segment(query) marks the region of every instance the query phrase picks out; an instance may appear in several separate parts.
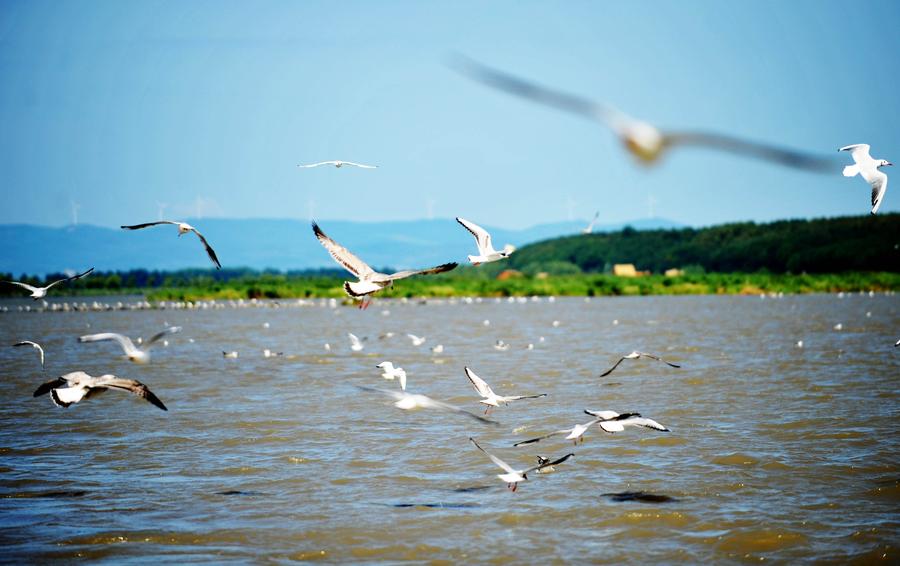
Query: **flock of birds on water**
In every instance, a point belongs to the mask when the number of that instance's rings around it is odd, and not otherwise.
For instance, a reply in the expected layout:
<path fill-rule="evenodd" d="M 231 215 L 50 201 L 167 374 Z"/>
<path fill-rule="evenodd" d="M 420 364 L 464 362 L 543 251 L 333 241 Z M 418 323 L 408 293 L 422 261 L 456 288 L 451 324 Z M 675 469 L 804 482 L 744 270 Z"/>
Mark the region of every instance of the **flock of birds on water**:
<path fill-rule="evenodd" d="M 482 83 L 515 95 L 599 121 L 609 128 L 641 163 L 651 164 L 672 146 L 700 146 L 765 160 L 781 165 L 817 172 L 833 172 L 835 163 L 827 158 L 716 133 L 691 131 L 666 131 L 630 116 L 608 104 L 595 102 L 537 85 L 461 57 L 453 63 L 457 70 Z M 384 379 L 398 382 L 400 390 L 358 386 L 362 390 L 384 395 L 392 399 L 395 407 L 405 410 L 432 409 L 464 415 L 485 424 L 498 425 L 489 416 L 492 409 L 518 401 L 547 397 L 547 393 L 515 395 L 499 395 L 467 365 L 464 372 L 485 409 L 482 415 L 425 395 L 406 392 L 407 372 L 389 361 L 376 365 Z M 364 309 L 368 307 L 374 294 L 408 277 L 446 272 L 458 267 L 456 262 L 449 262 L 435 267 L 381 274 L 330 237 L 313 220 L 312 227 L 314 235 L 335 261 L 357 279 L 343 283 L 344 291 Z M 55 405 L 66 407 L 111 389 L 132 393 L 165 411 L 167 407 L 144 383 L 107 374 L 97 377 L 76 370 L 41 384 L 34 392 L 34 398 L 48 394 Z M 584 434 L 594 425 L 609 434 L 621 432 L 629 426 L 669 433 L 667 427 L 636 412 L 619 413 L 609 410 L 583 410 L 591 418 L 586 422 L 514 443 L 514 447 L 534 444 L 558 436 L 577 444 L 584 441 Z M 853 144 L 838 149 L 849 152 L 854 164 L 844 167 L 843 176 L 860 176 L 871 186 L 871 214 L 877 214 L 887 189 L 887 175 L 879 169 L 893 164 L 883 159 L 872 159 L 868 144 Z M 532 473 L 547 473 L 575 455 L 571 452 L 555 458 L 539 456 L 535 465 L 518 470 L 484 448 L 471 436 L 471 443 L 504 472 L 496 476 L 512 491 Z M 111 341 L 118 343 L 129 361 L 140 364 L 150 363 L 150 348 L 182 328 L 171 326 L 137 345 L 129 337 L 114 333 L 100 333 L 78 337 L 80 343 Z M 516 250 L 510 245 L 495 250 L 489 232 L 474 222 L 458 217 L 457 222 L 474 236 L 477 253 L 466 258 L 474 266 L 506 259 Z M 216 252 L 199 230 L 184 221 L 163 220 L 120 227 L 126 230 L 138 230 L 163 225 L 175 225 L 179 236 L 195 233 L 216 269 L 222 268 Z M 14 281 L 4 282 L 26 289 L 34 300 L 43 299 L 54 286 L 87 277 L 94 268 L 40 287 Z M 674 368 L 682 366 L 649 353 L 633 351 L 618 360 L 599 377 L 606 377 L 627 360 L 650 359 Z M 378 166 L 339 160 L 297 165 L 303 169 L 326 166 L 374 169 Z M 31 347 L 39 353 L 42 371 L 44 366 L 44 351 L 39 343 L 22 339 L 14 347 Z M 361 340 L 350 332 L 350 350 L 357 353 L 365 347 Z M 423 345 L 425 338 L 407 334 L 414 346 Z M 499 341 L 494 347 L 499 350 L 508 349 L 509 345 Z M 224 358 L 237 358 L 237 352 L 223 352 Z M 584 233 L 590 233 L 597 218 L 596 214 Z M 436 355 L 443 351 L 442 344 L 431 348 Z M 281 355 L 265 350 L 266 357 Z"/>

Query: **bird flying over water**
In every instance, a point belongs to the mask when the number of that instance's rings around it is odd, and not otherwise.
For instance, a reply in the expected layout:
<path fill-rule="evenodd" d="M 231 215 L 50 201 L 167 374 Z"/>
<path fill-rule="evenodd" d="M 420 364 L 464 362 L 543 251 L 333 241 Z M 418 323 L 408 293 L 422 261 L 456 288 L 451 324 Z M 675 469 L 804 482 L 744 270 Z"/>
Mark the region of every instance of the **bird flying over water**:
<path fill-rule="evenodd" d="M 384 379 L 391 380 L 398 378 L 402 390 L 406 390 L 406 380 L 407 376 L 405 370 L 399 367 L 394 367 L 391 361 L 385 361 L 375 366 L 383 371 L 381 375 Z"/>
<path fill-rule="evenodd" d="M 364 297 L 359 308 L 367 308 L 370 302 L 369 296 L 387 287 L 393 286 L 393 281 L 417 275 L 434 274 L 449 271 L 457 267 L 457 263 L 449 263 L 427 269 L 402 271 L 391 274 L 386 274 L 377 272 L 345 248 L 326 235 L 319 227 L 316 222 L 312 222 L 313 231 L 319 241 L 336 262 L 358 278 L 358 282 L 344 281 L 344 290 L 350 296 L 355 298 Z"/>
<path fill-rule="evenodd" d="M 599 217 L 599 212 L 600 211 L 596 212 L 593 218 L 588 225 L 588 226 L 583 229 L 582 230 L 582 234 L 591 234 L 593 230 L 594 226 L 596 222 Z"/>
<path fill-rule="evenodd" d="M 76 280 L 84 277 L 93 272 L 94 268 L 93 267 L 82 273 L 66 278 L 54 281 L 43 287 L 36 287 L 24 283 L 13 281 L 3 281 L 6 283 L 18 286 L 27 290 L 31 293 L 30 297 L 35 300 L 43 298 L 47 295 L 49 289 L 58 284 Z"/>
<path fill-rule="evenodd" d="M 115 333 L 102 333 L 82 336 L 78 338 L 79 343 L 103 341 L 112 340 L 117 342 L 122 348 L 127 358 L 131 361 L 138 364 L 146 364 L 150 362 L 150 350 L 153 345 L 162 338 L 170 334 L 179 332 L 182 328 L 173 326 L 166 329 L 154 335 L 144 344 L 142 343 L 143 349 L 138 349 L 129 337 Z"/>
<path fill-rule="evenodd" d="M 485 263 L 496 261 L 507 258 L 516 249 L 512 246 L 508 245 L 501 251 L 495 250 L 492 245 L 491 236 L 485 229 L 470 221 L 457 217 L 456 220 L 460 224 L 474 236 L 478 250 L 478 255 L 471 255 L 467 256 L 469 261 L 476 266 Z"/>
<path fill-rule="evenodd" d="M 313 168 L 325 165 L 332 165 L 337 168 L 341 168 L 343 166 L 352 166 L 367 169 L 374 169 L 378 167 L 373 165 L 368 165 L 346 161 L 336 160 L 332 160 L 309 164 L 300 164 L 296 167 L 303 168 Z"/>
<path fill-rule="evenodd" d="M 629 354 L 622 357 L 610 368 L 600 375 L 600 377 L 605 377 L 611 373 L 625 360 L 644 358 L 647 358 L 659 361 L 668 365 L 674 368 L 679 368 L 682 366 L 667 361 L 657 356 L 642 352 L 634 351 Z"/>
<path fill-rule="evenodd" d="M 871 214 L 876 214 L 881 205 L 888 183 L 888 176 L 878 169 L 881 167 L 894 165 L 883 159 L 873 159 L 869 153 L 871 147 L 867 144 L 855 144 L 840 148 L 839 151 L 849 151 L 855 164 L 844 167 L 843 172 L 844 177 L 852 177 L 858 174 L 871 186 Z"/>
<path fill-rule="evenodd" d="M 609 433 L 622 432 L 626 426 L 638 426 L 652 429 L 664 432 L 671 432 L 668 428 L 651 419 L 642 417 L 640 413 L 630 413 L 620 414 L 614 411 L 600 411 L 584 410 L 584 413 L 602 419 L 597 423 L 600 428 Z"/>
<path fill-rule="evenodd" d="M 350 347 L 352 351 L 357 352 L 364 350 L 364 345 L 362 344 L 362 340 L 352 333 L 347 332 L 347 335 L 351 343 Z"/>
<path fill-rule="evenodd" d="M 391 397 L 395 400 L 394 406 L 400 409 L 406 410 L 425 409 L 433 409 L 445 411 L 468 416 L 481 422 L 493 425 L 499 425 L 496 421 L 491 420 L 456 406 L 419 394 L 413 394 L 403 391 L 388 390 L 384 389 L 361 386 L 355 386 L 363 391 L 377 392 Z"/>
<path fill-rule="evenodd" d="M 43 371 L 44 367 L 44 351 L 41 345 L 35 342 L 25 340 L 27 341 L 21 341 L 14 344 L 13 343 L 13 347 L 31 346 L 39 352 L 40 363 Z"/>
<path fill-rule="evenodd" d="M 202 234 L 195 228 L 186 222 L 164 220 L 160 221 L 134 225 L 123 225 L 120 229 L 131 230 L 137 230 L 163 224 L 169 224 L 177 226 L 179 237 L 189 232 L 195 233 L 203 245 L 210 259 L 218 269 L 221 269 L 221 265 L 213 249 Z"/>
<path fill-rule="evenodd" d="M 539 457 L 538 461 L 538 465 L 521 470 L 516 470 L 499 458 L 483 449 L 474 438 L 470 437 L 469 440 L 493 462 L 506 472 L 496 476 L 507 484 L 507 488 L 514 492 L 516 491 L 519 482 L 527 480 L 527 473 L 534 471 L 538 471 L 543 468 L 550 468 L 565 461 L 575 454 L 570 453 L 554 461 Z"/>
<path fill-rule="evenodd" d="M 529 399 L 545 397 L 548 394 L 510 396 L 500 396 L 493 392 L 489 385 L 483 379 L 478 376 L 468 367 L 464 367 L 464 372 L 472 384 L 475 390 L 482 398 L 478 402 L 487 405 L 485 412 L 486 416 L 491 408 L 499 406 L 500 402 L 507 406 L 512 401 L 524 399 Z"/>
<path fill-rule="evenodd" d="M 117 378 L 116 376 L 107 374 L 99 377 L 94 377 L 82 371 L 75 371 L 67 374 L 39 386 L 32 396 L 37 397 L 50 392 L 52 401 L 58 406 L 65 408 L 75 403 L 111 389 L 130 392 L 142 398 L 163 410 L 167 410 L 164 404 L 141 382 L 134 380 Z"/>
<path fill-rule="evenodd" d="M 561 435 L 566 435 L 565 440 L 573 440 L 574 445 L 584 441 L 583 435 L 589 428 L 603 420 L 598 417 L 585 424 L 577 424 L 571 428 L 555 431 L 542 436 L 518 442 L 512 445 L 516 447 L 523 445 L 535 443 L 548 438 Z"/>
<path fill-rule="evenodd" d="M 662 130 L 654 125 L 637 119 L 606 103 L 596 102 L 536 84 L 486 66 L 464 57 L 458 57 L 451 65 L 471 78 L 502 91 L 600 122 L 614 132 L 629 152 L 641 163 L 648 165 L 658 160 L 668 148 L 682 146 L 687 147 L 694 146 L 712 149 L 764 160 L 781 165 L 821 173 L 830 173 L 836 171 L 836 163 L 829 158 L 713 132 Z"/>

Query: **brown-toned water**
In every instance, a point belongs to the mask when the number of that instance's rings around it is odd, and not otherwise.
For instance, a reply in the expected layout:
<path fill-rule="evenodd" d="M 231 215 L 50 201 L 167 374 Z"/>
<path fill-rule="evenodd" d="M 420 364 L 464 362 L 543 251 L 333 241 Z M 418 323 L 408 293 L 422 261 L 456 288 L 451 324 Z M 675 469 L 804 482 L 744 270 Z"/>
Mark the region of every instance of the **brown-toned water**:
<path fill-rule="evenodd" d="M 45 344 L 48 369 L 43 377 L 32 349 L 0 347 L 0 544 L 4 561 L 88 558 L 112 561 L 425 561 L 484 562 L 603 561 L 640 563 L 777 561 L 896 562 L 900 531 L 900 435 L 898 391 L 900 380 L 900 304 L 895 296 L 790 296 L 786 297 L 661 297 L 498 303 L 376 301 L 368 311 L 324 306 L 59 313 L 0 313 L 0 345 L 28 338 Z M 374 366 L 387 359 L 407 369 L 410 389 L 481 412 L 481 407 L 462 370 L 468 364 L 500 394 L 550 394 L 495 409 L 496 428 L 453 413 L 400 411 L 380 395 L 359 391 L 354 385 L 395 388 Z M 168 406 L 168 413 L 129 395 L 112 391 L 64 410 L 30 394 L 41 381 L 76 369 L 143 380 Z M 513 449 L 513 442 L 587 421 L 584 408 L 640 412 L 671 428 L 670 434 L 635 428 L 613 435 L 591 428 L 577 448 L 559 438 Z M 110 331 L 147 337 L 167 323 L 184 326 L 144 367 L 124 361 L 115 343 L 77 344 L 79 334 Z M 495 476 L 502 472 L 468 442 L 469 435 L 515 467 L 531 466 L 537 455 L 576 454 L 551 475 L 530 474 L 513 494 Z M 636 349 L 657 353 L 684 366 L 679 371 L 649 360 L 625 362 L 610 377 L 598 377 L 618 356 Z M 368 337 L 363 353 L 351 353 L 346 332 Z M 405 332 L 427 337 L 426 346 L 413 347 Z M 498 338 L 512 345 L 506 352 L 492 348 Z M 238 350 L 239 359 L 223 359 L 221 350 Z M 434 357 L 427 347 L 441 343 L 445 353 Z M 286 353 L 284 357 L 263 358 L 264 349 Z"/>

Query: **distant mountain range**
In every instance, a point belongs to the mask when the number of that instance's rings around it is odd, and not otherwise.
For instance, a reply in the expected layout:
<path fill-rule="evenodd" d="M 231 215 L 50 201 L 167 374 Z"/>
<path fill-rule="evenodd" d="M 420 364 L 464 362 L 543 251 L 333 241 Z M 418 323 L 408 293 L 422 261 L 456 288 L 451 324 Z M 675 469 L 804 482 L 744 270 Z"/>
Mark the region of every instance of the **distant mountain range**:
<path fill-rule="evenodd" d="M 92 266 L 101 271 L 134 269 L 163 270 L 212 267 L 202 247 L 193 233 L 179 237 L 174 226 L 164 226 L 138 231 L 131 231 L 86 225 L 57 228 L 31 225 L 0 225 L 0 272 L 35 275 L 85 269 Z M 452 261 L 464 262 L 467 254 L 475 252 L 474 239 L 452 219 L 367 222 L 324 220 L 318 222 L 325 232 L 375 267 L 407 268 L 429 266 Z M 209 219 L 186 219 L 202 231 L 217 253 L 224 267 L 285 270 L 335 267 L 334 263 L 313 235 L 308 221 L 272 219 Z M 510 230 L 484 225 L 492 234 L 496 248 L 510 243 L 518 247 L 541 240 L 579 233 L 587 224 L 587 220 L 542 224 L 520 230 Z M 615 225 L 595 226 L 595 232 L 619 230 L 627 225 L 639 230 L 682 227 L 679 223 L 654 217 Z"/>

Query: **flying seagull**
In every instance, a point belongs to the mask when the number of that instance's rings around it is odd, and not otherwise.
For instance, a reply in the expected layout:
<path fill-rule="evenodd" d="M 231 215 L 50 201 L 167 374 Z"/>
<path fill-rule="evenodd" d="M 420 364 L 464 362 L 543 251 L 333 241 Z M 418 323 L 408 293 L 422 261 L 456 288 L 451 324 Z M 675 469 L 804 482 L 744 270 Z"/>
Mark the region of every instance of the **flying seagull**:
<path fill-rule="evenodd" d="M 411 334 L 407 334 L 407 336 L 411 341 L 413 346 L 420 346 L 425 343 L 426 339 L 425 337 L 421 337 Z"/>
<path fill-rule="evenodd" d="M 474 236 L 478 250 L 478 255 L 471 255 L 467 256 L 468 260 L 475 266 L 485 263 L 496 261 L 509 257 L 515 249 L 512 245 L 508 245 L 501 251 L 495 250 L 492 245 L 491 236 L 485 229 L 470 221 L 457 217 L 456 220 L 460 224 Z"/>
<path fill-rule="evenodd" d="M 179 332 L 182 328 L 173 326 L 162 331 L 153 336 L 144 344 L 142 349 L 137 348 L 129 337 L 116 333 L 102 333 L 82 336 L 77 339 L 79 343 L 113 340 L 119 343 L 128 359 L 133 362 L 139 364 L 146 364 L 150 362 L 150 350 L 154 343 L 167 335 Z"/>
<path fill-rule="evenodd" d="M 37 300 L 45 297 L 47 294 L 50 288 L 60 283 L 64 283 L 82 278 L 93 272 L 94 268 L 93 267 L 82 273 L 66 278 L 54 281 L 43 287 L 35 287 L 24 283 L 13 281 L 3 281 L 6 283 L 18 286 L 30 291 L 32 299 Z"/>
<path fill-rule="evenodd" d="M 385 361 L 375 366 L 383 371 L 381 375 L 384 379 L 391 380 L 398 378 L 402 390 L 406 390 L 406 371 L 402 368 L 393 366 L 392 362 L 388 361 Z"/>
<path fill-rule="evenodd" d="M 871 186 L 871 214 L 875 215 L 881 205 L 888 183 L 888 176 L 878 169 L 881 167 L 894 165 L 883 159 L 874 159 L 869 155 L 870 146 L 866 144 L 856 144 L 840 148 L 839 151 L 850 151 L 855 164 L 844 167 L 843 172 L 844 177 L 852 177 L 858 174 Z"/>
<path fill-rule="evenodd" d="M 472 384 L 476 392 L 483 398 L 478 401 L 486 405 L 485 414 L 487 415 L 492 407 L 497 407 L 501 403 L 508 406 L 509 402 L 517 400 L 539 398 L 547 396 L 547 394 L 530 395 L 522 396 L 500 396 L 493 392 L 489 385 L 483 379 L 478 376 L 468 367 L 464 367 L 464 372 Z"/>
<path fill-rule="evenodd" d="M 78 371 L 69 373 L 40 385 L 34 393 L 35 398 L 50 392 L 52 401 L 57 405 L 65 408 L 72 404 L 100 393 L 104 392 L 108 389 L 112 389 L 130 392 L 144 399 L 163 410 L 167 410 L 164 404 L 145 385 L 138 381 L 127 379 L 121 379 L 109 374 L 98 377 L 93 377 L 82 371 Z"/>
<path fill-rule="evenodd" d="M 376 272 L 372 268 L 324 233 L 313 220 L 312 225 L 314 233 L 320 242 L 330 254 L 334 260 L 359 279 L 358 282 L 344 281 L 344 291 L 353 298 L 364 297 L 359 308 L 367 308 L 371 300 L 368 296 L 393 285 L 394 281 L 416 275 L 433 274 L 449 271 L 457 267 L 457 263 L 449 263 L 427 269 L 402 271 L 391 274 L 387 274 Z"/>
<path fill-rule="evenodd" d="M 350 347 L 352 351 L 357 352 L 361 351 L 365 348 L 361 341 L 355 334 L 347 332 L 348 337 L 351 343 Z"/>
<path fill-rule="evenodd" d="M 586 228 L 582 229 L 582 234 L 591 234 L 593 230 L 593 228 L 596 222 L 599 217 L 599 212 L 600 211 L 596 212 L 593 218 L 590 222 Z"/>
<path fill-rule="evenodd" d="M 124 225 L 120 228 L 127 230 L 137 230 L 158 225 L 168 224 L 177 226 L 179 237 L 189 232 L 193 232 L 197 235 L 204 247 L 209 257 L 218 269 L 221 269 L 221 265 L 214 251 L 205 238 L 196 228 L 185 222 L 163 220 L 161 221 L 153 222 L 135 225 Z"/>
<path fill-rule="evenodd" d="M 657 356 L 642 352 L 634 351 L 629 354 L 622 357 L 610 368 L 600 375 L 600 377 L 605 377 L 611 373 L 625 360 L 644 358 L 648 358 L 662 362 L 674 368 L 679 368 L 682 366 L 667 361 Z"/>
<path fill-rule="evenodd" d="M 551 462 L 546 459 L 539 459 L 538 465 L 522 470 L 516 470 L 499 458 L 488 452 L 481 447 L 474 438 L 470 437 L 469 440 L 481 451 L 486 455 L 498 466 L 506 472 L 496 476 L 507 484 L 507 488 L 514 492 L 516 491 L 518 482 L 527 480 L 527 473 L 534 471 L 539 471 L 543 468 L 549 468 L 565 461 L 575 455 L 571 453 Z"/>
<path fill-rule="evenodd" d="M 518 442 L 512 445 L 515 447 L 528 444 L 536 443 L 540 441 L 554 436 L 565 435 L 565 440 L 572 440 L 576 446 L 580 440 L 583 444 L 583 434 L 592 426 L 604 419 L 596 418 L 585 424 L 578 424 L 568 429 L 558 430 L 542 436 Z"/>
<path fill-rule="evenodd" d="M 638 413 L 630 413 L 620 414 L 613 411 L 598 411 L 584 410 L 584 413 L 601 419 L 598 424 L 605 432 L 609 433 L 622 432 L 626 426 L 638 426 L 652 429 L 664 432 L 671 432 L 668 428 L 653 420 L 648 418 L 644 418 Z"/>
<path fill-rule="evenodd" d="M 14 344 L 13 343 L 13 347 L 30 346 L 39 351 L 40 362 L 43 371 L 44 368 L 44 351 L 41 345 L 35 342 L 25 340 L 27 341 L 21 341 Z"/>
<path fill-rule="evenodd" d="M 648 165 L 654 163 L 668 148 L 678 146 L 693 146 L 709 148 L 768 161 L 781 165 L 821 173 L 830 173 L 836 170 L 836 164 L 829 158 L 712 132 L 696 131 L 675 131 L 661 130 L 652 124 L 639 120 L 608 104 L 589 100 L 532 83 L 498 70 L 490 68 L 467 58 L 459 57 L 452 65 L 468 76 L 491 87 L 599 122 L 613 131 L 629 152 L 642 163 Z"/>
<path fill-rule="evenodd" d="M 343 166 L 352 166 L 367 169 L 374 169 L 378 167 L 373 165 L 368 165 L 346 161 L 336 160 L 332 160 L 309 164 L 300 164 L 296 167 L 303 168 L 313 168 L 325 165 L 332 165 L 337 168 L 341 168 Z"/>
<path fill-rule="evenodd" d="M 413 394 L 402 391 L 389 390 L 362 386 L 355 386 L 362 390 L 380 393 L 392 397 L 395 401 L 394 406 L 400 409 L 407 410 L 413 410 L 422 408 L 427 409 L 434 409 L 446 411 L 468 416 L 487 424 L 498 425 L 496 421 L 491 420 L 456 406 L 419 394 Z"/>

